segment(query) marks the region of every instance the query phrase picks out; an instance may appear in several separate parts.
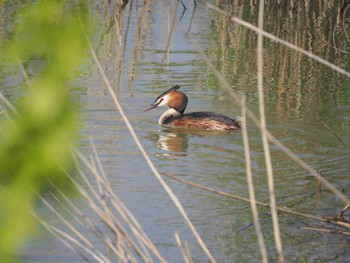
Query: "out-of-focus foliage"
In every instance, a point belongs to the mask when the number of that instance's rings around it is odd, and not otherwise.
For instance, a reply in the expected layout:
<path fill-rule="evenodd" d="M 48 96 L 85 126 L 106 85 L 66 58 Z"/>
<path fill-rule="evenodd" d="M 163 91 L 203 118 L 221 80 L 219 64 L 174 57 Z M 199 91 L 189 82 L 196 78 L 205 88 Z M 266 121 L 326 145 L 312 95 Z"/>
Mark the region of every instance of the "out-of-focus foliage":
<path fill-rule="evenodd" d="M 13 261 L 24 238 L 33 232 L 37 221 L 27 212 L 35 208 L 37 194 L 48 190 L 51 183 L 60 186 L 68 191 L 73 189 L 64 171 L 71 170 L 71 146 L 75 136 L 77 118 L 73 104 L 70 98 L 69 81 L 85 57 L 87 48 L 85 37 L 82 28 L 87 26 L 84 6 L 76 1 L 62 1 L 42 0 L 24 2 L 17 13 L 18 17 L 11 21 L 18 21 L 1 45 L 5 55 L 1 67 L 12 67 L 20 72 L 19 62 L 24 64 L 24 68 L 30 68 L 31 72 L 28 85 L 23 92 L 24 96 L 18 101 L 12 101 L 18 112 L 18 116 L 8 110 L 9 118 L 1 117 L 0 124 L 1 129 L 0 144 L 0 256 L 1 262 Z M 6 1 L 1 4 L 6 5 Z"/>

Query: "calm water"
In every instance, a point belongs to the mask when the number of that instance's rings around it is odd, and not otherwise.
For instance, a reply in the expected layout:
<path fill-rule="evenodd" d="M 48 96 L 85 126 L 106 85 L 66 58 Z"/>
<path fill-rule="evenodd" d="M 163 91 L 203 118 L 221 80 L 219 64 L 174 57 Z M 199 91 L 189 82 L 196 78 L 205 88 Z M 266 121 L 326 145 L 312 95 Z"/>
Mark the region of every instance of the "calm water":
<path fill-rule="evenodd" d="M 235 90 L 246 94 L 248 106 L 258 115 L 258 98 L 256 86 L 256 34 L 232 23 L 228 19 L 210 12 L 199 4 L 193 13 L 193 1 L 184 1 L 188 7 L 181 20 L 182 8 L 179 3 L 175 24 L 172 29 L 173 5 L 168 11 L 168 3 L 147 1 L 146 5 L 133 1 L 131 10 L 129 3 L 123 14 L 119 14 L 121 32 L 119 36 L 115 23 L 105 34 L 95 36 L 94 44 L 106 72 L 125 111 L 150 157 L 160 172 L 167 172 L 193 182 L 248 198 L 242 137 L 240 131 L 227 134 L 198 134 L 166 129 L 158 126 L 158 119 L 163 111 L 158 109 L 146 113 L 142 112 L 162 91 L 177 83 L 189 98 L 188 111 L 207 110 L 233 116 L 240 115 L 240 107 L 220 85 L 216 77 L 185 38 L 183 32 L 189 30 L 190 35 L 206 53 Z M 264 74 L 267 122 L 270 131 L 304 160 L 323 173 L 327 179 L 349 196 L 350 146 L 350 81 L 326 67 L 282 46 L 266 40 Z M 90 62 L 86 67 L 86 75 L 76 79 L 74 95 L 82 106 L 82 116 L 80 149 L 88 154 L 90 150 L 89 135 L 93 138 L 103 164 L 115 191 L 137 218 L 146 232 L 169 262 L 183 262 L 174 238 L 174 233 L 178 232 L 183 240 L 189 243 L 191 254 L 196 262 L 205 262 L 206 258 L 175 207 L 153 175 L 139 152 L 103 84 L 94 64 Z M 249 204 L 225 198 L 166 179 L 168 183 L 179 198 L 203 239 L 218 262 L 249 261 L 261 261 Z M 335 28 L 339 33 L 333 42 L 329 37 L 333 32 L 335 20 L 326 10 L 311 6 L 308 15 L 296 7 L 292 10 L 274 7 L 266 10 L 265 30 L 302 47 L 346 69 L 350 70 L 349 57 L 349 46 L 341 27 Z M 317 195 L 317 181 L 272 145 L 272 154 L 278 205 L 317 216 L 335 215 L 342 209 L 343 203 L 327 190 Z M 287 214 L 279 216 L 284 252 L 288 261 L 308 262 L 317 261 L 349 262 L 350 250 L 349 239 L 342 236 L 309 231 L 302 228 L 308 224 L 320 224 Z M 80 262 L 81 258 L 62 245 L 47 233 L 28 246 L 26 257 L 31 262 Z M 259 201 L 268 201 L 267 180 L 259 130 L 249 122 L 252 164 L 256 194 Z M 276 259 L 271 221 L 268 208 L 259 209 L 270 260 Z M 250 22 L 257 23 L 256 7 L 251 7 L 246 4 L 221 7 Z M 102 28 L 107 28 L 108 20 L 115 18 L 106 16 L 106 8 L 102 2 L 91 7 L 102 15 L 99 19 Z M 330 126 L 344 141 L 344 146 L 321 122 Z M 7 96 L 18 96 L 13 90 L 7 89 Z M 60 222 L 49 214 L 51 222 Z M 94 218 L 87 208 L 86 213 Z M 338 52 L 333 48 L 335 42 Z"/>

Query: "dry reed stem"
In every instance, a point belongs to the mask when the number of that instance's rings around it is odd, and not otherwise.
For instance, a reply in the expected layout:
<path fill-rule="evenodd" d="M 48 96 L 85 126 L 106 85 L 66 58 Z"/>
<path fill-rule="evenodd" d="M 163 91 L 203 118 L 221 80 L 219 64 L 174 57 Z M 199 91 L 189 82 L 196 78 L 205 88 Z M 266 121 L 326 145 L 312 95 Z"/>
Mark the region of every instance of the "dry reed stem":
<path fill-rule="evenodd" d="M 7 100 L 5 96 L 0 92 L 0 101 L 4 101 L 2 102 L 18 117 L 20 116 L 17 110 L 12 104 L 9 100 Z M 27 84 L 31 89 L 32 87 L 31 83 L 28 76 L 28 75 L 23 66 L 23 64 L 19 58 L 17 57 L 16 59 L 18 64 L 20 68 L 24 78 Z M 4 111 L 5 116 L 9 119 L 8 120 L 12 122 L 12 121 L 7 111 Z"/>
<path fill-rule="evenodd" d="M 91 156 L 91 162 L 93 169 L 97 173 L 93 173 L 95 176 L 95 180 L 97 183 L 100 193 L 100 195 L 104 198 L 101 198 L 102 203 L 103 201 L 103 206 L 106 213 L 108 215 L 107 211 L 108 213 L 109 208 L 107 204 L 108 195 L 106 191 L 106 187 L 109 183 L 99 158 L 93 141 L 90 135 L 89 140 L 90 138 L 90 144 L 91 144 L 94 156 Z M 96 160 L 100 173 L 98 171 L 95 165 L 94 159 L 95 160 Z M 111 218 L 108 219 L 111 220 Z"/>
<path fill-rule="evenodd" d="M 165 60 L 169 66 L 170 48 L 170 44 L 174 33 L 174 29 L 176 24 L 176 18 L 178 7 L 178 1 L 175 1 L 174 11 L 173 13 L 171 26 L 169 29 L 170 21 L 168 21 L 168 36 L 166 45 L 164 51 L 164 56 L 162 61 L 161 64 L 165 64 Z M 170 19 L 170 0 L 169 0 L 168 11 L 168 19 Z"/>
<path fill-rule="evenodd" d="M 212 188 L 197 184 L 193 182 L 182 179 L 174 175 L 168 173 L 162 172 L 162 174 L 172 179 L 177 181 L 194 187 L 203 190 L 217 194 L 225 197 L 250 203 L 251 201 L 250 199 L 240 196 L 235 195 L 228 193 Z M 342 222 L 335 221 L 330 219 L 318 217 L 313 215 L 303 213 L 295 211 L 286 207 L 276 206 L 276 210 L 280 211 L 281 212 L 292 214 L 301 217 L 311 219 L 322 222 L 328 223 L 349 229 L 350 225 Z M 270 205 L 271 204 L 258 201 L 256 201 L 256 204 L 260 206 L 269 207 L 270 209 Z"/>
<path fill-rule="evenodd" d="M 318 56 L 317 56 L 310 52 L 287 41 L 281 39 L 268 32 L 261 30 L 257 27 L 239 18 L 231 16 L 229 13 L 205 1 L 206 2 L 204 2 L 207 8 L 214 11 L 222 14 L 226 16 L 230 17 L 231 21 L 248 28 L 249 29 L 257 33 L 259 33 L 260 32 L 263 36 L 268 38 L 274 41 L 284 45 L 305 55 L 321 63 L 346 76 L 350 77 L 350 73 L 334 64 L 327 61 Z"/>
<path fill-rule="evenodd" d="M 328 129 L 345 147 L 346 145 L 346 144 L 339 135 L 337 135 L 331 127 L 330 127 L 323 121 L 319 118 L 315 116 L 314 116 L 318 121 L 324 125 L 324 127 Z"/>
<path fill-rule="evenodd" d="M 346 231 L 337 230 L 324 228 L 318 227 L 302 227 L 303 229 L 315 231 L 330 233 L 335 234 L 342 234 L 348 236 L 350 236 L 350 232 Z"/>
<path fill-rule="evenodd" d="M 73 246 L 74 245 L 80 248 L 84 251 L 91 255 L 94 259 L 98 258 L 98 255 L 97 255 L 91 251 L 87 250 L 86 246 L 82 244 L 75 238 L 71 235 L 59 229 L 58 228 L 48 224 L 45 225 L 45 223 L 39 221 L 51 234 L 69 248 L 74 252 L 84 259 L 89 262 L 90 260 L 82 253 Z M 111 261 L 106 257 L 104 257 L 104 258 L 97 261 L 101 262 L 105 262 L 110 263 Z"/>
<path fill-rule="evenodd" d="M 77 236 L 81 239 L 81 241 L 78 241 L 77 239 L 70 235 L 56 228 L 48 223 L 40 217 L 37 213 L 33 211 L 31 207 L 26 207 L 27 212 L 32 216 L 40 223 L 51 233 L 57 238 L 70 248 L 78 254 L 83 255 L 73 247 L 70 244 L 60 237 L 57 235 L 59 234 L 64 237 L 72 243 L 79 247 L 94 258 L 99 262 L 109 262 L 109 260 L 102 255 L 98 250 L 97 252 L 93 246 L 92 249 L 91 249 L 87 247 L 85 241 L 87 240 L 84 236 L 82 240 L 81 235 Z M 55 213 L 57 212 L 43 197 L 38 194 L 37 194 L 40 199 L 44 202 L 45 206 L 46 206 Z M 0 187 L 4 193 L 5 193 L 12 198 L 13 198 L 13 200 L 17 202 L 17 201 L 13 195 L 4 188 L 0 183 Z M 67 221 L 64 222 L 68 222 L 68 226 L 66 227 L 70 228 L 71 224 Z M 63 218 L 60 214 L 56 214 L 61 218 Z M 85 243 L 85 245 L 81 243 L 81 242 Z M 83 258 L 85 258 L 84 255 Z"/>
<path fill-rule="evenodd" d="M 141 32 L 144 33 L 148 30 L 151 23 L 144 23 L 145 16 L 148 12 L 148 8 L 145 6 L 149 3 L 154 5 L 154 2 L 150 1 L 149 2 L 145 1 L 144 1 L 142 6 L 141 15 L 139 19 L 138 9 L 138 5 L 136 2 L 136 16 L 135 21 L 137 21 L 137 25 L 135 39 L 135 44 L 134 53 L 130 68 L 129 79 L 129 85 L 131 85 L 131 81 L 135 79 L 134 78 L 135 68 L 138 61 L 138 55 L 140 47 L 141 42 Z M 141 26 L 145 25 L 144 26 L 144 27 Z"/>
<path fill-rule="evenodd" d="M 6 99 L 6 98 L 2 93 L 0 90 L 0 101 L 4 101 L 2 102 L 18 117 L 19 115 L 18 111 L 16 109 L 11 103 L 10 101 Z"/>
<path fill-rule="evenodd" d="M 242 96 L 241 108 L 242 110 L 242 123 L 241 125 L 242 129 L 242 133 L 244 145 L 244 149 L 246 164 L 246 169 L 247 181 L 250 199 L 250 203 L 254 222 L 256 233 L 258 238 L 258 242 L 262 259 L 262 262 L 266 263 L 268 260 L 267 252 L 259 220 L 259 217 L 256 203 L 256 199 L 254 189 L 253 179 L 251 169 L 251 164 L 250 153 L 249 140 L 248 136 L 247 127 L 245 107 L 245 96 Z"/>
<path fill-rule="evenodd" d="M 129 245 L 132 249 L 143 261 L 147 262 L 149 258 L 148 256 L 148 252 L 144 253 L 139 249 L 137 245 L 129 236 L 127 230 L 123 226 L 123 225 L 114 215 L 111 210 L 107 208 L 104 200 L 97 195 L 94 189 L 90 190 L 95 197 L 98 202 L 103 208 L 103 210 L 93 201 L 89 194 L 87 194 L 85 190 L 82 189 L 80 185 L 75 185 L 79 190 L 81 194 L 86 200 L 87 203 L 90 207 L 103 221 L 116 236 L 117 238 L 121 238 L 125 239 L 124 243 Z M 117 210 L 124 220 L 128 225 L 133 232 L 134 229 L 132 225 L 131 225 L 129 221 L 125 216 L 125 214 L 121 207 L 117 206 Z M 97 171 L 93 169 L 92 165 L 88 163 L 84 156 L 83 156 L 78 152 L 79 157 L 90 170 L 93 173 L 97 173 Z M 83 178 L 89 188 L 92 187 L 89 182 L 87 178 Z M 82 177 L 86 177 L 81 171 L 80 172 Z M 163 262 L 162 259 L 160 256 L 160 261 Z M 140 239 L 136 239 L 141 243 Z M 139 235 L 135 235 L 136 238 Z M 157 255 L 157 253 L 154 254 Z"/>
<path fill-rule="evenodd" d="M 147 262 L 145 259 L 145 255 L 141 252 L 137 246 L 131 239 L 124 228 L 121 222 L 117 219 L 113 217 L 111 211 L 106 211 L 99 208 L 82 188 L 79 188 L 80 193 L 86 200 L 86 202 L 91 209 L 93 211 L 96 213 L 109 229 L 113 233 L 117 239 L 117 241 L 123 240 L 123 250 L 119 247 L 112 246 L 110 247 L 115 253 L 120 260 L 125 253 L 124 251 L 129 249 L 124 245 L 130 245 L 132 252 L 133 250 L 142 261 Z M 129 256 L 132 253 L 128 253 Z M 134 261 L 137 262 L 136 258 Z M 109 243 L 106 244 L 109 245 Z"/>
<path fill-rule="evenodd" d="M 106 225 L 115 235 L 118 239 L 122 238 L 125 239 L 124 243 L 129 245 L 132 249 L 143 261 L 148 262 L 143 258 L 147 258 L 147 252 L 146 256 L 143 254 L 129 236 L 122 223 L 113 215 L 112 211 L 106 208 L 105 201 L 100 198 L 92 187 L 85 174 L 79 168 L 78 171 L 93 195 L 98 202 L 104 209 L 102 210 L 95 203 L 90 196 L 75 180 L 71 178 L 72 182 L 73 182 L 80 193 L 85 199 L 87 203 L 90 207 L 103 221 Z M 92 173 L 97 173 L 94 169 L 92 165 L 91 166 L 85 158 L 79 152 L 77 153 L 84 163 L 85 163 Z M 119 215 L 123 216 L 123 207 L 117 207 L 116 210 L 118 211 Z M 122 253 L 118 252 L 114 246 L 111 247 L 111 249 L 121 258 Z M 129 224 L 129 220 L 125 220 L 125 221 L 129 226 L 132 230 L 131 224 Z M 79 166 L 77 163 L 77 167 Z"/>
<path fill-rule="evenodd" d="M 257 47 L 257 68 L 258 66 L 257 74 L 258 84 L 259 106 L 261 129 L 261 134 L 263 145 L 264 154 L 267 173 L 271 212 L 273 227 L 274 238 L 279 260 L 281 262 L 285 262 L 284 258 L 279 226 L 278 216 L 276 208 L 276 203 L 273 172 L 271 156 L 269 147 L 269 143 L 267 138 L 266 131 L 267 130 L 266 126 L 265 105 L 264 100 L 263 77 L 263 36 L 260 32 L 263 30 L 264 6 L 264 0 L 259 0 L 259 9 L 258 24 L 260 31 L 258 32 Z"/>
<path fill-rule="evenodd" d="M 340 214 L 342 217 L 346 211 L 350 208 L 350 203 L 348 203 L 342 210 Z"/>
<path fill-rule="evenodd" d="M 183 257 L 185 263 L 193 263 L 193 261 L 188 252 L 190 252 L 185 248 L 187 248 L 186 246 L 184 247 L 181 241 L 180 237 L 178 233 L 175 233 L 175 238 L 178 246 Z"/>
<path fill-rule="evenodd" d="M 103 260 L 102 262 L 109 262 L 109 260 L 87 239 L 71 224 L 58 213 L 56 209 L 51 206 L 44 198 L 40 197 L 45 206 L 51 210 L 63 223 L 64 225 L 68 227 L 71 232 L 71 233 L 75 234 L 77 238 L 74 238 L 72 235 L 65 232 L 55 227 L 51 226 L 50 225 L 48 229 L 48 225 L 47 222 L 45 226 L 42 221 L 44 220 L 38 221 L 42 224 L 49 230 L 51 229 L 53 231 L 61 236 L 65 238 L 73 244 L 81 248 L 85 251 L 92 255 L 94 254 L 100 258 L 104 259 Z M 62 241 L 62 238 L 58 239 Z M 75 251 L 77 250 L 72 250 Z"/>
<path fill-rule="evenodd" d="M 325 187 L 329 189 L 332 192 L 341 200 L 346 204 L 350 202 L 348 198 L 340 191 L 335 187 L 326 179 L 318 175 L 317 171 L 299 157 L 281 142 L 270 133 L 269 130 L 266 130 L 266 135 L 269 141 L 279 148 L 286 155 L 297 164 L 305 170 L 311 173 L 314 177 L 319 179 Z M 183 33 L 189 42 L 199 54 L 216 76 L 223 87 L 238 104 L 240 104 L 241 98 L 237 93 L 233 91 L 230 85 L 223 75 L 222 75 L 209 59 L 208 57 L 201 49 L 198 45 L 182 27 Z M 259 120 L 251 110 L 246 106 L 246 111 L 247 115 L 253 122 L 257 127 L 261 129 L 261 124 Z M 252 25 L 237 18 L 244 26 L 248 25 L 247 27 L 255 31 L 259 32 L 258 28 Z M 213 10 L 226 15 L 230 16 L 228 13 L 213 6 Z M 261 33 L 265 36 L 274 36 L 262 31 Z M 311 55 L 316 57 L 316 56 L 300 48 L 297 48 Z M 332 64 L 326 61 L 326 65 L 330 64 L 339 69 L 339 68 Z M 284 41 L 285 42 L 293 46 L 295 46 L 288 42 Z M 233 18 L 231 18 L 232 21 L 237 21 Z M 212 5 L 207 4 L 209 8 Z M 348 73 L 350 77 L 350 73 Z"/>
<path fill-rule="evenodd" d="M 91 219 L 84 214 L 71 200 L 71 199 L 67 197 L 64 193 L 53 184 L 51 182 L 51 184 L 55 189 L 67 203 L 69 206 L 73 211 L 70 211 L 69 208 L 65 208 L 73 217 L 75 212 L 77 216 L 76 220 L 79 224 L 85 227 L 98 238 L 103 242 L 107 243 L 111 243 L 111 242 L 108 237 L 103 235 L 103 232 L 99 229 L 97 225 L 95 225 Z M 56 200 L 60 201 L 58 198 Z"/>
<path fill-rule="evenodd" d="M 115 194 L 107 177 L 103 169 L 103 167 L 94 144 L 91 139 L 91 143 L 95 157 L 102 173 L 102 178 L 104 183 L 103 187 L 108 195 L 113 206 L 123 218 L 125 222 L 130 222 L 129 226 L 131 229 L 132 233 L 136 236 L 138 240 L 143 241 L 139 243 L 143 248 L 148 255 L 148 250 L 144 246 L 145 243 L 151 250 L 159 259 L 162 263 L 164 260 L 161 255 L 151 241 L 144 232 L 140 224 L 139 223 L 130 212 L 119 199 Z"/>
<path fill-rule="evenodd" d="M 96 254 L 92 251 L 86 248 L 86 246 L 82 245 L 79 241 L 70 235 L 59 229 L 47 223 L 43 220 L 38 217 L 37 216 L 37 220 L 54 236 L 65 245 L 73 251 L 75 252 L 81 257 L 87 261 L 89 261 L 86 257 L 73 246 L 70 244 L 73 244 L 80 248 L 88 254 L 92 256 L 97 262 L 105 263 L 109 263 L 111 261 L 106 258 L 102 258 Z M 70 241 L 71 243 L 67 242 Z"/>
<path fill-rule="evenodd" d="M 103 254 L 98 251 L 94 245 L 67 220 L 59 213 L 58 212 L 47 200 L 40 196 L 39 197 L 40 199 L 46 207 L 56 215 L 64 224 L 64 225 L 68 227 L 70 231 L 76 235 L 79 239 L 82 242 L 90 249 L 95 252 L 98 256 L 107 260 Z"/>
<path fill-rule="evenodd" d="M 194 226 L 188 216 L 179 200 L 164 180 L 161 176 L 151 160 L 143 147 L 125 113 L 116 96 L 99 61 L 94 51 L 88 38 L 87 37 L 87 42 L 88 42 L 93 59 L 97 67 L 110 94 L 113 100 L 115 105 L 118 110 L 130 133 L 136 145 L 142 154 L 148 165 L 153 173 L 173 202 L 187 223 L 204 252 L 212 262 L 216 262 L 209 250 L 205 244 Z"/>
<path fill-rule="evenodd" d="M 343 15 L 343 20 L 342 18 L 344 31 L 347 41 L 350 41 L 349 36 L 347 33 L 345 22 L 346 20 L 346 14 L 348 10 L 349 7 L 350 9 L 350 3 L 345 9 Z"/>
<path fill-rule="evenodd" d="M 103 205 L 103 210 L 99 209 L 97 205 L 93 202 L 89 195 L 83 190 L 79 184 L 75 182 L 73 178 L 69 177 L 76 186 L 82 196 L 86 199 L 88 204 L 92 210 L 96 212 L 105 223 L 115 234 L 118 239 L 118 244 L 116 248 L 112 243 L 107 236 L 103 236 L 100 231 L 96 230 L 95 226 L 90 227 L 90 231 L 102 239 L 105 245 L 116 254 L 121 262 L 138 262 L 131 253 L 124 253 L 129 250 L 124 244 L 129 244 L 134 252 L 135 251 L 142 261 L 147 262 L 153 261 L 148 252 L 143 244 L 144 243 L 151 242 L 146 238 L 140 237 L 141 235 L 134 231 L 133 232 L 140 245 L 142 246 L 144 253 L 141 253 L 135 244 L 133 244 L 126 231 L 118 220 L 112 216 L 111 210 L 107 209 L 105 205 L 105 200 L 97 196 L 98 202 Z M 153 253 L 159 258 L 160 262 L 165 262 L 156 250 L 153 245 L 146 244 L 146 246 L 150 247 Z M 130 229 L 133 229 L 132 223 L 135 221 L 127 219 L 124 215 L 125 222 L 129 225 Z M 89 187 L 87 188 L 92 187 L 88 181 L 87 177 L 80 170 L 79 171 Z M 123 215 L 125 211 L 122 209 L 128 210 L 123 206 L 117 205 L 122 211 L 118 210 L 119 214 Z M 88 168 L 93 171 L 91 172 L 97 173 L 96 167 L 91 164 Z M 103 175 L 100 179 L 95 175 L 97 181 L 103 182 Z M 108 190 L 110 188 L 104 185 L 102 185 L 103 188 Z M 113 227 L 113 223 L 117 225 L 117 229 Z M 136 224 L 136 228 L 139 229 L 139 224 Z M 77 164 L 78 169 L 80 168 L 79 164 Z M 94 149 L 94 153 L 96 154 L 96 149 Z M 114 200 L 112 197 L 111 199 L 112 203 Z M 98 163 L 101 161 L 97 160 L 96 162 Z M 84 216 L 80 216 L 85 220 Z M 122 237 L 124 241 L 120 241 Z M 84 160 L 86 163 L 87 161 L 85 158 Z M 60 238 L 61 242 L 63 240 Z"/>

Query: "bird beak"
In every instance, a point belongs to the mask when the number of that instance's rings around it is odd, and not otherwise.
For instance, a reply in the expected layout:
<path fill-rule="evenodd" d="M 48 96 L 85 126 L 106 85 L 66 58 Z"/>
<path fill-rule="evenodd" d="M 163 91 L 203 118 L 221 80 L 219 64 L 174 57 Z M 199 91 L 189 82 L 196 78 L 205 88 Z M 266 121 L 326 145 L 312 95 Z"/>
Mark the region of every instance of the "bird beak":
<path fill-rule="evenodd" d="M 157 107 L 158 105 L 159 104 L 153 103 L 152 104 L 148 106 L 148 107 L 143 110 L 143 112 L 149 111 Z"/>

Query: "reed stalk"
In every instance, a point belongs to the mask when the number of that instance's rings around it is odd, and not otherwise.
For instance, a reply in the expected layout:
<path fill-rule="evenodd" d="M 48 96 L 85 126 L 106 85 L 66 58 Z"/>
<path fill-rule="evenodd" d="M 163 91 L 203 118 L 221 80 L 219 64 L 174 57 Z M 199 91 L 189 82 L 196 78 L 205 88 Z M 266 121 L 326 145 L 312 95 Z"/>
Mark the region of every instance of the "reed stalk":
<path fill-rule="evenodd" d="M 49 224 L 44 220 L 38 217 L 37 216 L 37 220 L 55 237 L 65 245 L 80 256 L 81 258 L 87 260 L 85 261 L 89 261 L 89 259 L 82 253 L 75 248 L 77 247 L 79 248 L 96 260 L 96 262 L 105 263 L 109 263 L 110 261 L 104 256 L 99 255 L 93 251 L 87 248 L 85 244 L 83 244 L 78 240 L 71 235 Z"/>
<path fill-rule="evenodd" d="M 230 17 L 231 21 L 232 21 L 253 31 L 257 33 L 261 33 L 264 37 L 268 38 L 276 42 L 286 46 L 298 52 L 303 54 L 312 59 L 319 62 L 319 63 L 323 64 L 336 71 L 348 77 L 350 77 L 350 72 L 347 71 L 339 67 L 334 64 L 329 62 L 322 58 L 304 49 L 289 42 L 279 38 L 275 36 L 274 35 L 262 30 L 252 24 L 245 21 L 237 17 L 233 17 L 227 12 L 207 2 L 205 2 L 207 8 L 214 11 L 224 15 Z"/>
<path fill-rule="evenodd" d="M 170 62 L 169 60 L 170 58 L 170 47 L 171 41 L 173 36 L 176 23 L 176 18 L 178 7 L 178 1 L 175 1 L 175 4 L 173 14 L 171 19 L 172 21 L 170 27 L 170 22 L 169 20 L 168 23 L 168 36 L 166 45 L 164 49 L 164 56 L 161 64 L 167 63 L 168 66 Z M 170 10 L 171 12 L 170 4 L 170 0 L 169 0 L 168 9 L 168 19 L 170 20 Z"/>
<path fill-rule="evenodd" d="M 221 191 L 213 188 L 204 186 L 193 182 L 182 179 L 172 174 L 163 172 L 162 174 L 172 179 L 199 189 L 207 191 L 221 196 L 236 200 L 239 200 L 244 202 L 251 203 L 251 199 Z M 277 211 L 290 214 L 304 218 L 315 220 L 321 222 L 327 223 L 348 229 L 350 229 L 350 225 L 349 223 L 345 223 L 338 221 L 333 221 L 333 220 L 312 215 L 296 211 L 286 207 L 276 206 Z M 263 202 L 259 201 L 254 202 L 259 206 L 270 208 L 272 208 L 271 207 L 270 203 Z"/>
<path fill-rule="evenodd" d="M 264 263 L 268 262 L 268 257 L 264 239 L 260 224 L 255 195 L 254 188 L 253 178 L 251 170 L 251 164 L 250 153 L 249 140 L 247 128 L 247 122 L 245 108 L 245 96 L 242 96 L 241 108 L 242 110 L 242 133 L 244 145 L 244 149 L 246 164 L 246 169 L 247 181 L 250 199 L 250 204 L 254 222 L 256 233 L 258 238 L 258 242 L 262 259 Z"/>
<path fill-rule="evenodd" d="M 264 100 L 263 77 L 263 36 L 261 33 L 263 29 L 264 13 L 264 0 L 259 0 L 259 11 L 258 24 L 260 31 L 258 32 L 257 49 L 257 71 L 259 103 L 260 120 L 261 134 L 265 159 L 265 163 L 267 172 L 268 184 L 270 198 L 272 221 L 273 222 L 274 238 L 279 260 L 281 262 L 285 262 L 283 252 L 279 226 L 278 216 L 276 208 L 276 202 L 274 186 L 274 181 L 272 163 L 270 151 L 269 144 L 266 133 L 267 128 L 266 126 L 265 105 Z"/>
<path fill-rule="evenodd" d="M 103 197 L 97 194 L 90 184 L 86 175 L 80 171 L 82 178 L 88 186 L 93 195 L 97 200 L 99 205 L 96 204 L 89 194 L 78 185 L 77 186 L 82 196 L 86 199 L 87 203 L 91 208 L 104 222 L 117 237 L 122 237 L 124 243 L 131 247 L 131 251 L 135 251 L 144 262 L 151 261 L 150 256 L 146 247 L 149 247 L 152 252 L 156 255 L 160 262 L 166 262 L 153 244 L 143 231 L 140 225 L 128 210 L 117 197 L 114 193 L 108 181 L 105 182 L 103 177 L 98 180 L 104 181 L 103 186 L 106 191 L 106 196 L 111 204 L 111 207 L 115 209 L 118 213 L 116 214 L 121 217 L 135 237 L 138 242 L 136 244 L 129 235 L 127 230 L 123 225 L 122 221 L 120 221 L 109 206 L 107 206 Z M 93 174 L 98 177 L 102 177 L 101 176 L 92 164 L 80 153 L 76 151 L 77 156 L 90 171 Z M 98 206 L 102 205 L 103 210 Z M 141 246 L 141 249 L 138 248 L 138 244 Z"/>
<path fill-rule="evenodd" d="M 185 247 L 183 244 L 178 233 L 175 233 L 175 239 L 182 255 L 185 263 L 193 263 L 193 261 L 189 252 L 188 248 L 189 247 L 185 245 Z"/>
<path fill-rule="evenodd" d="M 1 101 L 17 116 L 19 116 L 19 114 L 15 107 L 12 104 L 1 92 L 0 90 L 0 101 Z"/>

